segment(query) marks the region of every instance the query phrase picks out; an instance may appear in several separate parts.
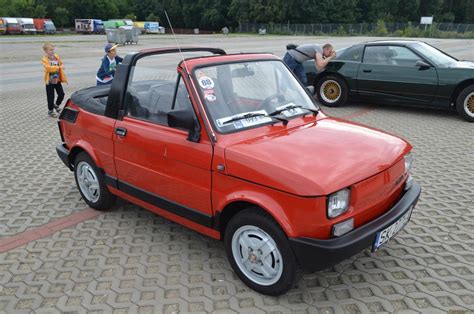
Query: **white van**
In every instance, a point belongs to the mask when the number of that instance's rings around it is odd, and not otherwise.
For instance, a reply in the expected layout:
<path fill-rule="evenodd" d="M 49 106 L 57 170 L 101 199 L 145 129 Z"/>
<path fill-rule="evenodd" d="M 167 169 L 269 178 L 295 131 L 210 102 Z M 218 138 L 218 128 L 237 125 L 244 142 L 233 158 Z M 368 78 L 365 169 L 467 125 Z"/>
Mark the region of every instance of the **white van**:
<path fill-rule="evenodd" d="M 21 34 L 36 34 L 37 31 L 36 30 L 33 19 L 31 18 L 17 18 L 18 22 L 21 28 Z"/>

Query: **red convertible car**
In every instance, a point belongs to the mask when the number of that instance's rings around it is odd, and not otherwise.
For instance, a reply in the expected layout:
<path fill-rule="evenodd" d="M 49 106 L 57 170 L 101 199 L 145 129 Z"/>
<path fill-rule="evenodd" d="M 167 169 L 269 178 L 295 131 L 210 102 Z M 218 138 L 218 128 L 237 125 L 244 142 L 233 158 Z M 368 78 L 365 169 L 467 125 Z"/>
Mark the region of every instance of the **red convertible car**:
<path fill-rule="evenodd" d="M 58 119 L 62 142 L 57 148 L 58 155 L 75 176 L 78 188 L 85 202 L 93 208 L 103 210 L 111 208 L 116 197 L 120 197 L 210 237 L 224 241 L 227 255 L 232 268 L 248 286 L 263 294 L 280 295 L 292 287 L 298 266 L 314 271 L 327 268 L 369 247 L 374 251 L 379 249 L 407 224 L 422 190 L 409 173 L 412 160 L 410 143 L 378 130 L 327 116 L 279 58 L 270 54 L 227 54 L 221 49 L 210 48 L 149 49 L 128 55 L 118 67 L 113 85 L 88 88 L 74 93 Z M 197 52 L 202 55 L 187 58 L 164 70 L 158 70 L 172 55 Z"/>

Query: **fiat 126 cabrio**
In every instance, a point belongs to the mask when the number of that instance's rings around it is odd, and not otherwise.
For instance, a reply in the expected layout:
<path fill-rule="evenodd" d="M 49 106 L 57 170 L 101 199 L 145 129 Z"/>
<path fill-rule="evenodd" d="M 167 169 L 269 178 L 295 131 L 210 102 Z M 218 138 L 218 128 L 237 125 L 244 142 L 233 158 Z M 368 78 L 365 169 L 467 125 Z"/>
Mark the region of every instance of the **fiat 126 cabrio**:
<path fill-rule="evenodd" d="M 74 93 L 59 117 L 59 126 L 62 142 L 57 147 L 58 156 L 74 174 L 79 192 L 90 207 L 104 211 L 112 206 L 117 196 L 215 239 L 223 240 L 229 261 L 233 269 L 246 285 L 263 294 L 280 295 L 292 287 L 298 266 L 312 271 L 325 269 L 370 247 L 374 251 L 378 250 L 408 223 L 421 190 L 410 174 L 412 146 L 404 140 L 378 130 L 327 116 L 280 59 L 270 54 L 227 54 L 220 48 L 151 49 L 127 55 L 118 67 L 112 85 L 84 89 Z M 184 56 L 172 65 L 167 63 L 172 56 Z M 187 53 L 200 55 L 184 58 Z"/>

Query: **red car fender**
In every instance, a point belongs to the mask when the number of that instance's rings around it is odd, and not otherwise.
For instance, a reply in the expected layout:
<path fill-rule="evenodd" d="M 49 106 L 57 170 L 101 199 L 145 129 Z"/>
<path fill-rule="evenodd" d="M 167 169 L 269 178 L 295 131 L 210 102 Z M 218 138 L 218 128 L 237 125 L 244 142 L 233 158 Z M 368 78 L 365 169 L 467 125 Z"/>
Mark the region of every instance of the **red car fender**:
<path fill-rule="evenodd" d="M 274 199 L 265 193 L 249 190 L 234 191 L 226 196 L 216 196 L 216 193 L 213 193 L 213 201 L 218 211 L 222 213 L 226 207 L 238 202 L 243 202 L 253 204 L 266 212 L 273 217 L 273 218 L 288 236 L 293 236 L 295 233 L 283 207 Z"/>
<path fill-rule="evenodd" d="M 79 149 L 86 152 L 92 159 L 96 165 L 98 167 L 102 169 L 103 169 L 103 165 L 101 161 L 98 157 L 94 150 L 94 149 L 91 144 L 86 141 L 79 139 L 72 144 L 70 148 L 70 158 L 75 157 L 76 153 L 72 153 L 76 151 L 75 150 Z M 74 160 L 70 160 L 71 163 L 74 163 Z"/>

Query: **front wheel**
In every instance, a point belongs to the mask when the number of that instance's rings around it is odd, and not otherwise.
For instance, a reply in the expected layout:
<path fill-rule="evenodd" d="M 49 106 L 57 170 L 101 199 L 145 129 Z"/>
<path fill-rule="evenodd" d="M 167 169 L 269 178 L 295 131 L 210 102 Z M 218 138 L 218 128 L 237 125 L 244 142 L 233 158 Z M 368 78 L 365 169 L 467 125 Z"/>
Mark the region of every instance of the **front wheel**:
<path fill-rule="evenodd" d="M 318 98 L 323 105 L 330 107 L 338 107 L 344 105 L 347 100 L 348 96 L 348 89 L 347 85 L 344 80 L 337 76 L 333 75 L 327 75 L 319 80 L 316 86 L 316 93 Z"/>
<path fill-rule="evenodd" d="M 456 108 L 459 115 L 464 119 L 469 122 L 474 122 L 474 85 L 470 85 L 462 90 L 459 94 L 456 100 Z"/>
<path fill-rule="evenodd" d="M 74 163 L 74 173 L 77 186 L 85 202 L 91 207 L 98 210 L 106 210 L 112 207 L 115 202 L 116 197 L 106 188 L 104 177 L 91 158 L 87 153 L 81 152 L 76 157 Z"/>
<path fill-rule="evenodd" d="M 297 266 L 295 257 L 289 245 L 288 239 L 277 223 L 268 215 L 262 212 L 257 208 L 250 208 L 239 213 L 231 219 L 225 231 L 224 241 L 227 255 L 232 268 L 243 282 L 252 289 L 262 294 L 275 296 L 280 295 L 288 291 L 294 284 Z"/>

